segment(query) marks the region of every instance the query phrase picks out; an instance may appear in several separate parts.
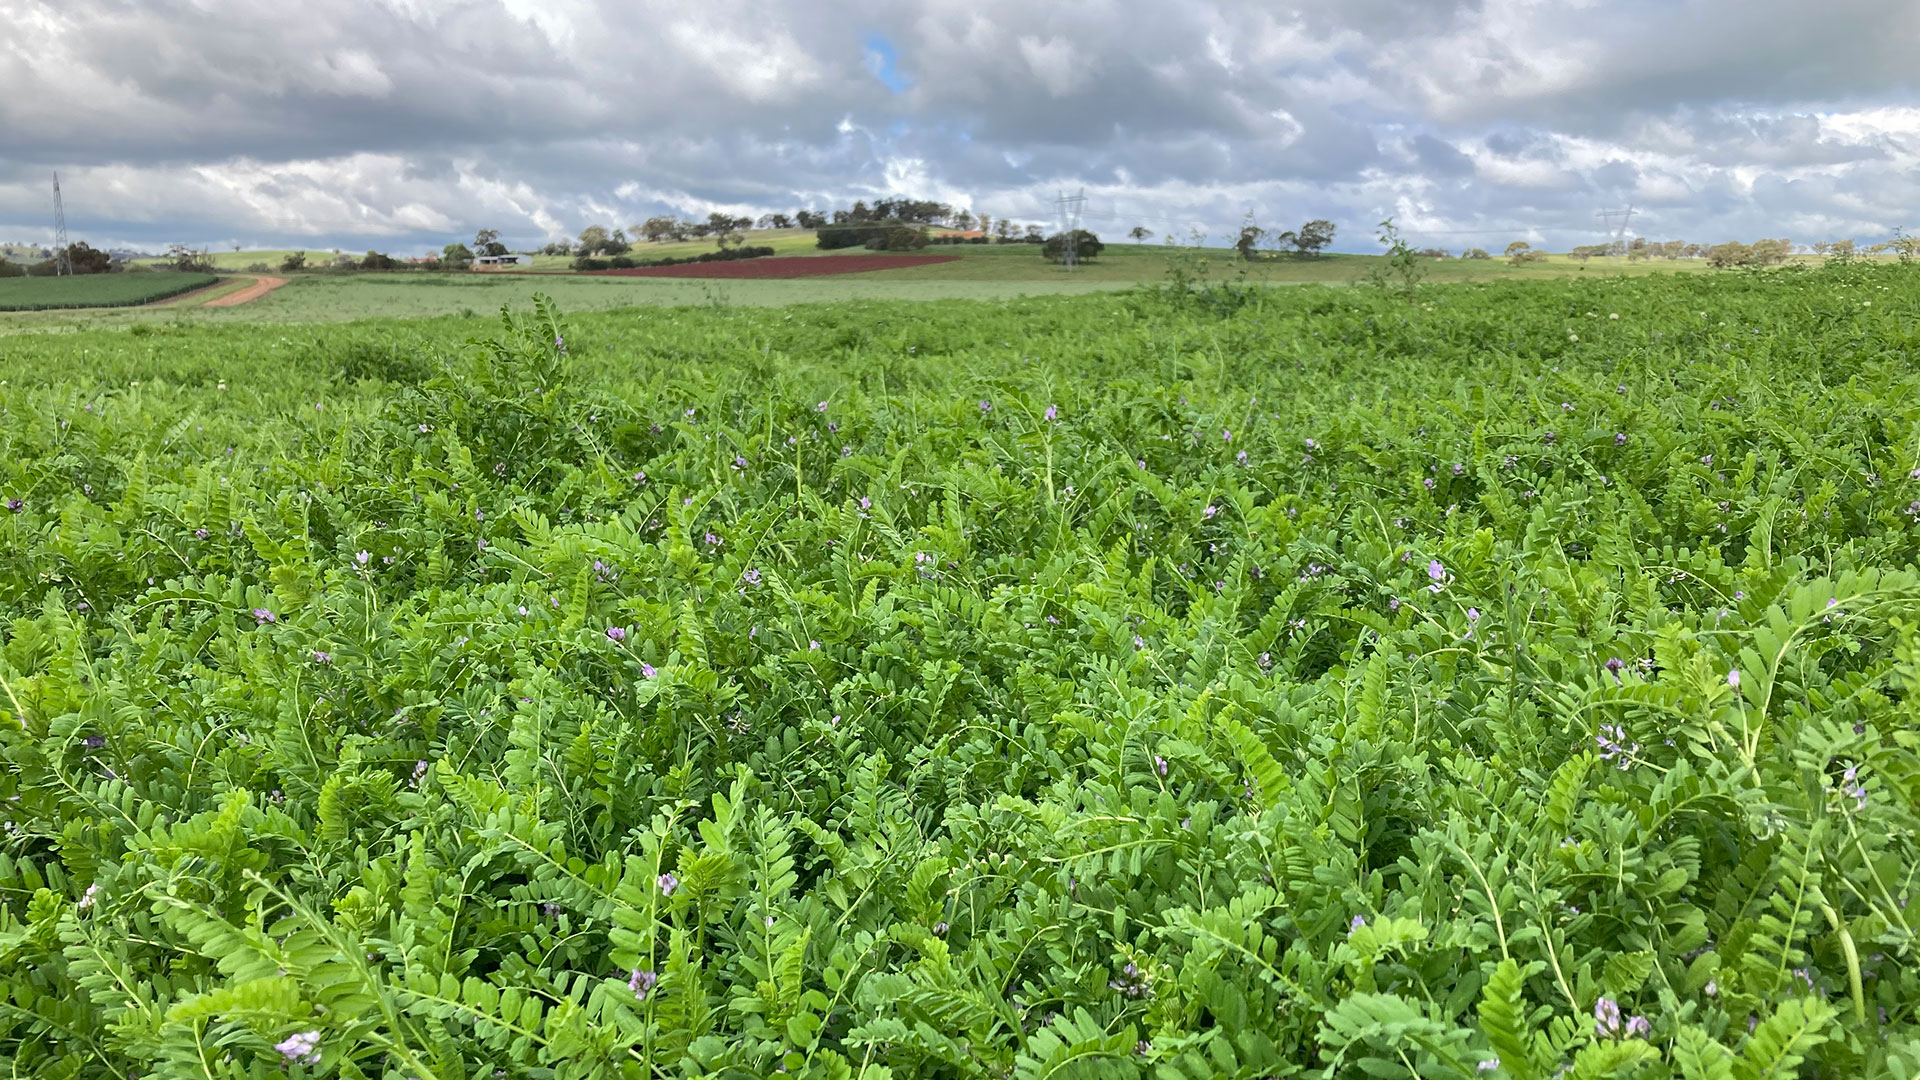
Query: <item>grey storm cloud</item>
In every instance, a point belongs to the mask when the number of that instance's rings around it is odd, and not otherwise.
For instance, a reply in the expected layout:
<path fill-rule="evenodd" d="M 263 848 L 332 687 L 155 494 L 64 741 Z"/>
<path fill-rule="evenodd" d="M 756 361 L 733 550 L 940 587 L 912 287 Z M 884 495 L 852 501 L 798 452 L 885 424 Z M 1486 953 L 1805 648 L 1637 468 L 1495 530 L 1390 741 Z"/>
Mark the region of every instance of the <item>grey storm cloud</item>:
<path fill-rule="evenodd" d="M 521 244 L 661 213 L 752 212 L 838 205 L 890 194 L 925 194 L 1006 218 L 1045 221 L 1059 189 L 1085 187 L 1095 229 L 1224 232 L 1250 210 L 1271 224 L 1324 215 L 1341 224 L 1343 248 L 1367 250 L 1373 223 L 1390 214 L 1425 244 L 1485 243 L 1497 232 L 1563 245 L 1593 240 L 1599 206 L 1635 204 L 1637 232 L 1690 239 L 1878 237 L 1903 224 L 1920 186 L 1920 121 L 1908 59 L 1920 37 L 1920 6 L 1909 0 L 1618 0 L 1200 0 L 1177 4 L 1136 0 L 326 0 L 0 0 L 0 239 L 43 240 L 49 216 L 48 173 L 61 171 L 75 234 L 95 242 L 154 247 L 171 241 L 413 249 L 494 227 Z"/>

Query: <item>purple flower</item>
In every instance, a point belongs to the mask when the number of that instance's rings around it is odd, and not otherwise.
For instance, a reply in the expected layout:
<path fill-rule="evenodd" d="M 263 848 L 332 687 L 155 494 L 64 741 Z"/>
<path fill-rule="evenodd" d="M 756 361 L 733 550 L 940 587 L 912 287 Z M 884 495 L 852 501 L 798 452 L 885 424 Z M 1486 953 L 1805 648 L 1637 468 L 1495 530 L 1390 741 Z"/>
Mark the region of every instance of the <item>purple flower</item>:
<path fill-rule="evenodd" d="M 16 498 L 9 498 L 6 503 L 7 509 L 15 513 L 19 513 L 23 512 L 24 505 L 23 500 Z"/>
<path fill-rule="evenodd" d="M 1136 634 L 1133 638 L 1133 643 L 1136 650 L 1144 649 L 1145 644 L 1144 640 L 1140 635 Z"/>
<path fill-rule="evenodd" d="M 562 355 L 566 355 L 566 345 L 562 336 L 557 335 L 554 342 L 556 350 Z"/>
<path fill-rule="evenodd" d="M 277 622 L 277 618 L 273 612 L 264 608 L 253 608 L 251 614 L 256 619 L 256 623 L 261 625 Z"/>
<path fill-rule="evenodd" d="M 992 405 L 990 401 L 983 399 L 978 404 L 979 409 L 983 414 L 988 413 L 992 410 Z"/>
<path fill-rule="evenodd" d="M 1164 777 L 1168 776 L 1169 767 L 1168 763 L 1164 757 L 1155 755 L 1153 761 L 1155 770 L 1159 776 Z"/>
<path fill-rule="evenodd" d="M 1203 519 L 1212 519 L 1218 512 L 1218 506 L 1210 505 L 1205 508 L 1203 515 Z"/>
<path fill-rule="evenodd" d="M 1741 684 L 1740 679 L 1740 674 L 1737 668 L 1729 671 L 1727 678 L 1727 683 L 1730 688 L 1738 690 Z"/>
<path fill-rule="evenodd" d="M 1363 915 L 1356 914 L 1351 918 L 1349 926 L 1349 932 L 1351 933 L 1366 926 L 1367 922 Z"/>
<path fill-rule="evenodd" d="M 1595 1003 L 1593 1011 L 1595 1017 L 1597 1034 L 1603 1037 L 1616 1037 L 1622 1032 L 1622 1016 L 1617 1002 L 1607 997 L 1602 997 Z"/>
<path fill-rule="evenodd" d="M 632 969 L 628 983 L 629 988 L 639 1001 L 645 1001 L 651 991 L 657 983 L 657 974 L 649 970 L 642 970 L 636 967 Z"/>
<path fill-rule="evenodd" d="M 1621 725 L 1613 724 L 1602 724 L 1594 739 L 1602 752 L 1600 756 L 1604 760 L 1619 760 L 1618 768 L 1623 771 L 1629 768 L 1631 759 L 1640 749 L 1639 744 L 1630 741 Z"/>
<path fill-rule="evenodd" d="M 360 550 L 354 556 L 356 563 L 360 566 L 364 567 L 369 565 L 372 557 L 369 551 L 364 550 Z"/>
<path fill-rule="evenodd" d="M 1645 1016 L 1635 1015 L 1628 1019 L 1625 1026 L 1625 1033 L 1627 1037 L 1644 1038 L 1649 1035 L 1651 1030 L 1650 1023 Z"/>
<path fill-rule="evenodd" d="M 751 586 L 757 586 L 761 581 L 761 573 L 756 569 L 749 569 L 744 572 L 742 576 L 746 583 Z"/>
<path fill-rule="evenodd" d="M 1235 460 L 1239 464 L 1245 466 L 1248 461 L 1248 452 L 1244 450 L 1237 452 Z"/>
<path fill-rule="evenodd" d="M 1607 671 L 1617 676 L 1626 666 L 1623 660 L 1617 657 L 1611 657 L 1606 661 L 1605 666 Z"/>
<path fill-rule="evenodd" d="M 1429 563 L 1428 571 L 1430 579 L 1436 582 L 1444 581 L 1446 576 L 1446 572 L 1442 563 L 1438 560 L 1434 560 Z"/>
<path fill-rule="evenodd" d="M 627 636 L 627 632 L 624 627 L 615 626 L 611 626 L 606 629 L 606 635 L 608 639 L 616 643 L 623 642 Z"/>
<path fill-rule="evenodd" d="M 704 536 L 704 542 L 710 546 L 717 546 L 722 543 L 721 538 L 711 531 L 707 531 Z"/>
<path fill-rule="evenodd" d="M 1487 1072 L 1495 1070 L 1500 1067 L 1500 1060 L 1497 1056 L 1477 1062 L 1476 1070 L 1482 1072 Z"/>
<path fill-rule="evenodd" d="M 320 1031 L 312 1030 L 291 1035 L 273 1047 L 290 1062 L 309 1064 L 316 1063 L 320 1057 L 318 1046 L 321 1036 Z"/>
<path fill-rule="evenodd" d="M 98 749 L 104 747 L 106 740 L 104 736 L 98 735 L 89 735 L 82 739 L 82 745 L 89 749 Z"/>
<path fill-rule="evenodd" d="M 1223 429 L 1223 433 L 1222 434 L 1223 440 L 1230 443 L 1232 440 L 1232 434 L 1230 430 Z"/>
<path fill-rule="evenodd" d="M 828 402 L 824 401 L 820 401 L 816 407 L 816 411 L 822 413 L 826 412 L 828 409 Z"/>
<path fill-rule="evenodd" d="M 1476 607 L 1468 607 L 1467 616 L 1470 622 L 1477 622 L 1480 615 Z"/>
<path fill-rule="evenodd" d="M 1048 421 L 1056 421 L 1058 412 L 1056 405 L 1050 404 L 1046 409 L 1044 413 L 1044 418 Z"/>
<path fill-rule="evenodd" d="M 657 670 L 646 662 L 642 661 L 640 666 L 641 672 L 643 678 L 652 678 L 656 676 Z"/>
<path fill-rule="evenodd" d="M 1615 446 L 1624 446 L 1628 438 L 1624 432 L 1617 432 L 1614 438 Z"/>
<path fill-rule="evenodd" d="M 670 897 L 680 884 L 679 880 L 671 871 L 659 875 L 656 883 L 663 895 Z"/>
<path fill-rule="evenodd" d="M 333 658 L 329 652 L 323 650 L 314 650 L 312 654 L 313 661 L 318 664 L 325 665 L 332 664 Z"/>

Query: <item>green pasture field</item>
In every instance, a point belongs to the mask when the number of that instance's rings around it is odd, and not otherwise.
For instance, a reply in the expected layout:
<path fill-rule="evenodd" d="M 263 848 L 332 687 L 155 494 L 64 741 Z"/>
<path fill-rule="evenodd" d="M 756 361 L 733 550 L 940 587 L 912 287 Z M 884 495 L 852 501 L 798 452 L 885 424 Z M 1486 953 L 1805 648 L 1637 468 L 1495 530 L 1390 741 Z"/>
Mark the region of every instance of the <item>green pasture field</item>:
<path fill-rule="evenodd" d="M 100 308 L 145 304 L 211 285 L 219 280 L 213 275 L 154 272 L 47 277 L 22 277 L 0 278 L 0 312 L 26 312 L 78 308 Z"/>
<path fill-rule="evenodd" d="M 271 272 L 278 274 L 281 262 L 299 249 L 283 249 L 279 250 L 245 250 L 237 252 L 229 250 L 209 250 L 206 255 L 216 269 L 231 271 L 243 270 L 256 264 L 266 264 Z M 306 254 L 310 263 L 326 263 L 334 257 L 330 251 L 307 249 Z M 152 258 L 131 260 L 134 265 L 157 266 L 169 265 L 165 256 Z M 348 252 L 358 257 L 365 252 Z"/>
<path fill-rule="evenodd" d="M 1365 280 L 1383 264 L 1378 256 L 1330 255 L 1312 259 L 1283 258 L 1246 264 L 1228 249 L 1167 248 L 1160 245 L 1114 245 L 1099 259 L 1070 272 L 1048 262 L 1030 245 L 962 245 L 927 248 L 930 253 L 960 255 L 957 262 L 839 276 L 777 280 L 617 278 L 556 273 L 406 273 L 292 274 L 290 284 L 257 301 L 234 308 L 61 312 L 0 316 L 0 333 L 44 326 L 112 325 L 186 319 L 225 322 L 308 322 L 492 312 L 505 303 L 527 303 L 536 292 L 551 295 L 569 311 L 599 310 L 636 305 L 723 305 L 768 306 L 861 299 L 882 300 L 993 299 L 1106 291 L 1162 282 L 1176 268 L 1197 282 L 1290 285 L 1309 283 L 1348 285 Z M 1429 282 L 1495 281 L 1697 273 L 1706 267 L 1698 260 L 1631 262 L 1604 258 L 1581 263 L 1558 257 L 1516 268 L 1501 261 L 1423 263 Z M 816 253 L 823 259 L 865 251 Z"/>
<path fill-rule="evenodd" d="M 1599 276 L 1431 285 L 1415 290 L 1206 286 L 1015 299 L 578 309 L 515 301 L 515 314 L 267 324 L 201 319 L 0 335 L 0 1063 L 33 1078 L 477 1077 L 1050 1080 L 1911 1077 L 1920 1072 L 1920 848 L 1920 271 L 1863 265 L 1754 274 Z"/>

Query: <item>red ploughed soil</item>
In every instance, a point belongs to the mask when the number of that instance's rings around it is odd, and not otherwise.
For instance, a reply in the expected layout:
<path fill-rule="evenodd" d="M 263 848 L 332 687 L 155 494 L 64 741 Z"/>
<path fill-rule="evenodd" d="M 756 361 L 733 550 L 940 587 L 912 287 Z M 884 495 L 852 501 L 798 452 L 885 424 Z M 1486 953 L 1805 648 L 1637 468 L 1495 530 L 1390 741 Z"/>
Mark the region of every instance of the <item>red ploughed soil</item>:
<path fill-rule="evenodd" d="M 585 272 L 585 276 L 674 277 L 691 278 L 795 278 L 865 272 L 933 264 L 957 260 L 956 255 L 872 255 L 773 257 L 656 267 L 642 267 Z"/>

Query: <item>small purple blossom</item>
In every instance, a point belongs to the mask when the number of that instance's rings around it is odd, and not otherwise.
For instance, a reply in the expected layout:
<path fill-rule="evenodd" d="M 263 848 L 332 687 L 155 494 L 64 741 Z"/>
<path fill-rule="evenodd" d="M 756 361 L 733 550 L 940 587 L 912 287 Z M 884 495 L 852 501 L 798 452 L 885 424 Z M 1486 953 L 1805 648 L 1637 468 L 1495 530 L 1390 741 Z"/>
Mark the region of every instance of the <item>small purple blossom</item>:
<path fill-rule="evenodd" d="M 17 514 L 23 512 L 24 506 L 23 500 L 16 498 L 9 498 L 6 503 L 8 510 Z"/>
<path fill-rule="evenodd" d="M 642 661 L 640 665 L 641 673 L 643 678 L 652 678 L 656 676 L 657 670 L 646 662 Z"/>
<path fill-rule="evenodd" d="M 279 1052 L 291 1063 L 312 1064 L 320 1059 L 319 1045 L 321 1033 L 315 1030 L 292 1034 L 273 1048 Z"/>
<path fill-rule="evenodd" d="M 1162 777 L 1168 776 L 1169 766 L 1167 760 L 1159 755 L 1154 755 L 1154 767 L 1157 774 Z"/>
<path fill-rule="evenodd" d="M 85 736 L 82 740 L 82 745 L 89 749 L 98 749 L 104 747 L 106 741 L 105 737 L 97 734 Z"/>
<path fill-rule="evenodd" d="M 653 971 L 640 969 L 636 967 L 631 972 L 627 985 L 638 1001 L 645 1001 L 649 994 L 658 982 L 657 974 Z"/>
<path fill-rule="evenodd" d="M 1735 690 L 1739 689 L 1741 685 L 1739 669 L 1734 669 L 1729 671 L 1727 678 L 1727 683 L 1729 687 Z"/>
<path fill-rule="evenodd" d="M 983 399 L 978 402 L 978 407 L 981 413 L 985 414 L 991 412 L 993 407 L 990 401 Z"/>
<path fill-rule="evenodd" d="M 1218 512 L 1218 507 L 1213 505 L 1208 505 L 1203 512 L 1203 519 L 1212 519 Z"/>
<path fill-rule="evenodd" d="M 1602 1037 L 1616 1037 L 1621 1033 L 1623 1025 L 1621 1012 L 1617 1002 L 1610 997 L 1601 997 L 1595 1004 L 1593 1010 L 1596 1022 L 1596 1033 Z"/>
<path fill-rule="evenodd" d="M 362 567 L 368 566 L 372 558 L 371 553 L 365 550 L 361 550 L 356 553 L 354 557 L 357 564 Z"/>
<path fill-rule="evenodd" d="M 820 401 L 816 407 L 816 412 L 824 413 L 827 411 L 829 406 L 827 401 Z"/>
<path fill-rule="evenodd" d="M 761 580 L 761 573 L 756 569 L 751 568 L 743 572 L 742 577 L 745 582 L 750 586 L 756 586 L 760 584 Z"/>
<path fill-rule="evenodd" d="M 1605 664 L 1606 670 L 1617 677 L 1626 666 L 1624 661 L 1617 657 L 1610 657 Z"/>
<path fill-rule="evenodd" d="M 1351 933 L 1367 926 L 1367 921 L 1363 915 L 1357 914 L 1352 917 L 1349 926 L 1349 932 Z"/>
<path fill-rule="evenodd" d="M 1618 768 L 1623 771 L 1629 768 L 1632 757 L 1640 750 L 1639 744 L 1631 741 L 1620 724 L 1602 724 L 1594 739 L 1602 752 L 1600 756 L 1604 760 L 1618 760 Z"/>
<path fill-rule="evenodd" d="M 250 612 L 255 619 L 257 624 L 262 625 L 277 622 L 277 617 L 271 610 L 264 608 L 255 608 Z"/>
<path fill-rule="evenodd" d="M 627 636 L 627 632 L 625 628 L 618 626 L 611 626 L 606 629 L 606 635 L 609 640 L 617 643 L 624 642 Z"/>
<path fill-rule="evenodd" d="M 680 884 L 680 880 L 671 872 L 664 872 L 657 877 L 656 883 L 663 896 L 670 896 L 676 891 Z"/>
<path fill-rule="evenodd" d="M 1626 433 L 1622 432 L 1617 432 L 1614 438 L 1614 442 L 1616 446 L 1624 446 L 1628 439 Z"/>
<path fill-rule="evenodd" d="M 1044 413 L 1044 419 L 1050 422 L 1057 420 L 1058 412 L 1056 405 L 1050 404 L 1046 409 Z"/>
<path fill-rule="evenodd" d="M 315 663 L 322 665 L 330 665 L 333 661 L 333 657 L 329 652 L 322 650 L 314 650 L 312 654 L 312 658 Z"/>

